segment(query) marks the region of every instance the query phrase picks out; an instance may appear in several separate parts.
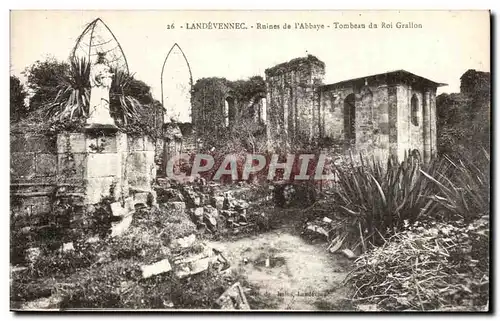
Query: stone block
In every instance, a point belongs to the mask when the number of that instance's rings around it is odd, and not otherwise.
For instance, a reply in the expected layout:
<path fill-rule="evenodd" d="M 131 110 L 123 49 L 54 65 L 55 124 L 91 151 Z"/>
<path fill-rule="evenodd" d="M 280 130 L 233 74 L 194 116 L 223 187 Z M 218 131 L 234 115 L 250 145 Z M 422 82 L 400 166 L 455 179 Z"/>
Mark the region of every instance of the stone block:
<path fill-rule="evenodd" d="M 97 154 L 89 154 L 87 157 L 87 172 L 86 174 L 88 178 L 102 177 L 115 176 L 120 176 L 119 173 L 120 169 L 119 155 L 115 153 L 104 154 L 95 153 Z"/>
<path fill-rule="evenodd" d="M 218 210 L 222 210 L 224 205 L 224 197 L 222 196 L 214 196 L 212 199 L 212 205 Z"/>
<path fill-rule="evenodd" d="M 201 207 L 197 207 L 197 208 L 192 209 L 192 214 L 193 212 L 194 217 L 203 217 L 204 211 L 205 210 Z"/>
<path fill-rule="evenodd" d="M 50 213 L 52 209 L 50 202 L 43 203 L 41 202 L 39 203 L 37 203 L 31 206 L 31 215 L 35 215 L 44 214 Z"/>
<path fill-rule="evenodd" d="M 120 202 L 115 202 L 110 204 L 111 211 L 113 216 L 124 216 L 128 214 L 129 210 L 123 207 L 122 206 Z"/>
<path fill-rule="evenodd" d="M 155 151 L 155 142 L 148 136 L 144 136 L 144 150 L 147 151 Z"/>
<path fill-rule="evenodd" d="M 118 142 L 117 141 L 117 136 L 113 136 L 109 135 L 111 136 L 103 136 L 99 137 L 96 139 L 98 148 L 101 153 L 116 153 L 118 149 L 117 146 Z"/>
<path fill-rule="evenodd" d="M 130 226 L 132 222 L 133 218 L 132 214 L 129 215 L 124 217 L 123 218 L 120 222 L 114 223 L 112 224 L 111 231 L 111 237 L 114 237 L 122 235 Z"/>
<path fill-rule="evenodd" d="M 168 259 L 164 259 L 160 261 L 150 265 L 147 265 L 141 266 L 142 273 L 142 277 L 144 278 L 148 278 L 152 276 L 168 272 L 172 270 L 171 266 Z"/>
<path fill-rule="evenodd" d="M 62 246 L 62 252 L 65 252 L 74 251 L 74 246 L 73 242 L 67 242 L 69 243 L 64 243 Z"/>
<path fill-rule="evenodd" d="M 191 261 L 189 262 L 181 263 L 177 266 L 175 268 L 175 275 L 179 278 L 184 278 L 188 276 L 200 273 L 208 269 L 209 265 L 213 261 L 211 257 L 206 257 L 200 259 Z"/>
<path fill-rule="evenodd" d="M 43 135 L 21 134 L 17 134 L 11 136 L 11 152 L 32 152 L 55 153 L 56 151 L 56 136 Z"/>
<path fill-rule="evenodd" d="M 128 141 L 127 134 L 118 132 L 116 135 L 116 141 L 117 151 L 119 152 L 123 152 L 127 153 L 128 151 Z"/>
<path fill-rule="evenodd" d="M 12 177 L 23 178 L 27 178 L 34 177 L 35 173 L 35 153 L 11 153 L 10 172 Z"/>
<path fill-rule="evenodd" d="M 68 153 L 66 152 L 75 153 L 84 153 L 87 151 L 85 134 L 81 133 L 61 133 L 57 135 L 57 153 Z"/>
<path fill-rule="evenodd" d="M 188 248 L 192 246 L 196 239 L 196 238 L 195 234 L 190 234 L 190 235 L 172 240 L 170 244 L 170 248 L 173 249 L 181 249 Z"/>
<path fill-rule="evenodd" d="M 150 190 L 153 181 L 155 177 L 156 171 L 156 166 L 154 163 L 154 152 L 143 151 L 141 152 L 131 152 L 128 157 L 127 162 L 128 183 L 131 188 L 135 188 L 145 190 Z"/>
<path fill-rule="evenodd" d="M 206 205 L 208 206 L 204 206 L 204 213 L 210 216 L 217 218 L 219 215 L 219 211 L 215 208 L 210 205 Z"/>
<path fill-rule="evenodd" d="M 246 297 L 244 291 L 239 282 L 236 282 L 219 297 L 215 302 L 219 306 L 221 310 L 251 310 L 249 305 Z"/>
<path fill-rule="evenodd" d="M 148 193 L 144 192 L 139 192 L 141 193 L 136 193 L 133 195 L 134 199 L 134 203 L 137 205 L 138 204 L 142 204 L 145 206 L 149 205 L 148 204 Z"/>
<path fill-rule="evenodd" d="M 35 166 L 36 176 L 52 176 L 56 174 L 57 170 L 57 155 L 53 154 L 37 154 L 36 157 L 36 162 Z"/>
<path fill-rule="evenodd" d="M 85 181 L 85 189 L 86 201 L 85 199 L 86 204 L 95 204 L 100 202 L 103 197 L 110 196 L 110 188 L 116 185 L 114 177 L 96 177 L 92 178 L 87 178 Z"/>
<path fill-rule="evenodd" d="M 142 137 L 135 137 L 129 136 L 128 139 L 128 147 L 129 151 L 143 151 L 144 149 L 144 138 Z"/>
<path fill-rule="evenodd" d="M 57 163 L 58 175 L 64 178 L 79 178 L 77 179 L 83 178 L 85 172 L 86 164 L 86 159 L 87 155 L 85 153 L 81 153 L 67 154 L 63 153 L 57 155 Z"/>
<path fill-rule="evenodd" d="M 178 201 L 173 201 L 175 202 L 170 202 L 168 203 L 168 207 L 176 211 L 178 211 L 183 212 L 186 208 L 186 204 L 184 202 Z"/>
<path fill-rule="evenodd" d="M 134 205 L 134 201 L 133 197 L 127 197 L 125 200 L 125 206 L 124 206 L 128 211 L 132 211 L 135 210 Z"/>

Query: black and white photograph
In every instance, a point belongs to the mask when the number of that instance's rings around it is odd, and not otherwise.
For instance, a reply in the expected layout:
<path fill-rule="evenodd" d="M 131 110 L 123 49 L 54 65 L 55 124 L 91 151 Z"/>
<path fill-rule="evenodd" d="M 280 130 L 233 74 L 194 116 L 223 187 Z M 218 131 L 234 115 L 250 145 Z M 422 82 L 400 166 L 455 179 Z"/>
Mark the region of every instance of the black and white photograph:
<path fill-rule="evenodd" d="M 198 311 L 223 312 L 290 311 L 368 313 L 407 312 L 491 312 L 490 170 L 491 166 L 491 11 L 484 10 L 379 11 L 375 10 L 245 10 L 10 10 L 10 232 L 9 239 L 10 311 L 38 311 Z"/>

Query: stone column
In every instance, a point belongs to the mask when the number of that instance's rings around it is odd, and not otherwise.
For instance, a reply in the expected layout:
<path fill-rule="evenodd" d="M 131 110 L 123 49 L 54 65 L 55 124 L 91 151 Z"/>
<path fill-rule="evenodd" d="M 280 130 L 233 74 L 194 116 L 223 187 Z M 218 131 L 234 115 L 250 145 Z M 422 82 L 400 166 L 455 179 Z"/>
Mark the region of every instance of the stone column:
<path fill-rule="evenodd" d="M 398 130 L 397 125 L 398 113 L 397 86 L 389 86 L 388 89 L 388 125 L 389 147 L 389 151 L 391 155 L 396 156 L 398 155 Z"/>
<path fill-rule="evenodd" d="M 430 92 L 429 116 L 430 120 L 430 156 L 431 158 L 437 155 L 437 130 L 436 109 L 436 94 L 435 90 L 434 90 Z"/>
<path fill-rule="evenodd" d="M 429 162 L 431 157 L 431 125 L 430 108 L 431 102 L 430 95 L 430 91 L 427 89 L 424 93 L 423 106 L 423 112 L 422 116 L 423 122 L 423 137 L 424 155 L 423 155 L 425 164 Z"/>

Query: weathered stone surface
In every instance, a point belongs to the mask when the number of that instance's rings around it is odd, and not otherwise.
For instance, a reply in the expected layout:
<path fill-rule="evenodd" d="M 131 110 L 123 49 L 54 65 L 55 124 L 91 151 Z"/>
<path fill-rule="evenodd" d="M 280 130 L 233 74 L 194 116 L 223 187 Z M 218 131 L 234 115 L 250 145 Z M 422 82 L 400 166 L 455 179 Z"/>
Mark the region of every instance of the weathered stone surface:
<path fill-rule="evenodd" d="M 96 204 L 100 202 L 103 197 L 110 196 L 110 188 L 114 185 L 115 179 L 114 177 L 97 177 L 95 178 L 90 178 L 86 179 L 86 187 L 85 191 L 86 201 L 87 204 Z"/>
<path fill-rule="evenodd" d="M 110 204 L 111 211 L 113 216 L 125 216 L 130 211 L 126 208 L 122 207 L 121 203 L 119 202 L 115 202 Z"/>
<path fill-rule="evenodd" d="M 215 208 L 210 205 L 207 205 L 203 207 L 204 211 L 204 213 L 213 217 L 216 218 L 219 216 L 219 211 Z"/>
<path fill-rule="evenodd" d="M 111 231 L 111 237 L 114 237 L 122 235 L 130 226 L 132 222 L 133 218 L 133 214 L 131 214 L 124 217 L 123 218 L 120 222 L 114 223 L 112 224 Z"/>
<path fill-rule="evenodd" d="M 216 304 L 223 310 L 250 310 L 250 307 L 248 303 L 247 299 L 241 286 L 239 282 L 237 282 L 228 289 L 216 300 Z"/>
<path fill-rule="evenodd" d="M 212 199 L 212 205 L 218 210 L 222 210 L 224 205 L 224 197 L 222 196 L 214 196 Z"/>
<path fill-rule="evenodd" d="M 96 142 L 99 149 L 100 153 L 116 153 L 118 150 L 118 145 L 117 136 L 113 135 L 114 136 L 110 136 L 98 137 Z"/>
<path fill-rule="evenodd" d="M 119 176 L 120 171 L 119 164 L 120 166 L 119 154 L 109 153 L 106 154 L 102 153 L 94 153 L 87 156 L 87 166 L 86 170 L 88 178 L 104 177 L 113 176 Z"/>
<path fill-rule="evenodd" d="M 141 193 L 135 193 L 133 196 L 135 205 L 142 204 L 143 206 L 147 206 L 148 204 L 148 193 L 144 192 L 139 192 Z"/>
<path fill-rule="evenodd" d="M 155 151 L 155 142 L 148 136 L 144 136 L 144 150 L 147 151 Z"/>
<path fill-rule="evenodd" d="M 87 151 L 86 146 L 86 141 L 85 134 L 81 133 L 61 133 L 57 135 L 57 153 L 68 153 L 66 152 L 75 153 L 84 153 Z"/>
<path fill-rule="evenodd" d="M 82 179 L 85 172 L 86 164 L 86 154 L 82 153 L 75 153 L 67 154 L 63 153 L 57 155 L 57 163 L 58 175 L 64 178 L 75 178 Z"/>
<path fill-rule="evenodd" d="M 132 211 L 135 210 L 135 206 L 134 208 L 135 203 L 133 197 L 128 197 L 124 199 L 125 204 L 124 208 L 128 210 L 128 211 Z"/>
<path fill-rule="evenodd" d="M 168 259 L 164 259 L 160 261 L 150 265 L 147 265 L 141 266 L 142 273 L 142 277 L 144 278 L 148 278 L 152 276 L 168 272 L 172 270 L 172 268 L 170 264 Z"/>
<path fill-rule="evenodd" d="M 128 146 L 130 151 L 143 151 L 144 149 L 144 138 L 142 137 L 133 137 L 129 136 L 128 139 Z"/>
<path fill-rule="evenodd" d="M 154 151 L 135 151 L 128 154 L 127 163 L 128 183 L 131 188 L 135 188 L 145 190 L 152 190 L 152 184 L 156 176 L 156 166 L 154 162 Z"/>
<path fill-rule="evenodd" d="M 174 202 L 170 202 L 168 203 L 168 207 L 176 211 L 184 211 L 186 208 L 186 204 L 184 202 L 176 201 Z"/>
<path fill-rule="evenodd" d="M 23 153 L 11 153 L 10 172 L 13 177 L 17 177 L 30 178 L 35 175 L 35 153 L 29 153 L 25 152 Z"/>
<path fill-rule="evenodd" d="M 186 201 L 186 205 L 190 208 L 195 207 L 197 207 L 201 205 L 201 201 L 200 197 L 197 192 L 195 192 L 191 186 L 187 186 L 182 189 L 182 193 Z"/>
<path fill-rule="evenodd" d="M 11 152 L 25 152 L 48 153 L 56 153 L 56 137 L 51 135 L 36 135 L 25 133 L 17 133 L 11 135 L 10 145 L 11 147 Z"/>
<path fill-rule="evenodd" d="M 173 264 L 174 273 L 175 273 L 177 277 L 182 278 L 199 273 L 206 270 L 210 265 L 218 260 L 218 258 L 215 254 L 212 248 L 202 244 L 203 248 L 201 252 L 196 254 L 192 254 L 186 257 L 178 257 L 174 259 Z"/>
<path fill-rule="evenodd" d="M 36 163 L 35 167 L 36 167 L 35 171 L 37 176 L 52 176 L 56 174 L 57 168 L 57 155 L 53 154 L 41 154 L 41 153 L 36 155 Z"/>
<path fill-rule="evenodd" d="M 237 214 L 238 213 L 234 210 L 222 210 L 220 211 L 221 215 L 222 215 L 227 218 L 230 217 L 235 217 Z"/>
<path fill-rule="evenodd" d="M 73 242 L 67 242 L 69 243 L 64 243 L 62 247 L 62 251 L 65 252 L 74 251 L 74 247 Z"/>
<path fill-rule="evenodd" d="M 178 249 L 187 248 L 192 246 L 196 239 L 196 238 L 195 234 L 190 234 L 190 235 L 180 238 L 174 239 L 170 244 L 170 248 L 174 249 Z"/>

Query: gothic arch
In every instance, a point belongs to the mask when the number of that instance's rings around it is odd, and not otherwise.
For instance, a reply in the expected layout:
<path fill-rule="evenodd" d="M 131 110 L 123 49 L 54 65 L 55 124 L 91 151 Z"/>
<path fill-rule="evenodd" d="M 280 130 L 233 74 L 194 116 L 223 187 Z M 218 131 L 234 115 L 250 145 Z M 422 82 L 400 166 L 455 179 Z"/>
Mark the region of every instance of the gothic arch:
<path fill-rule="evenodd" d="M 416 94 L 413 94 L 412 98 L 411 99 L 411 123 L 416 126 L 419 126 L 419 103 L 418 98 Z"/>
<path fill-rule="evenodd" d="M 83 58 L 90 63 L 94 57 L 97 57 L 99 51 L 107 54 L 109 65 L 120 70 L 124 70 L 128 73 L 129 71 L 128 62 L 121 46 L 117 39 L 109 27 L 99 18 L 97 18 L 88 24 L 77 39 L 75 45 L 71 51 L 70 58 Z"/>
<path fill-rule="evenodd" d="M 187 66 L 187 68 L 189 72 L 190 84 L 191 88 L 193 87 L 193 83 L 192 72 L 190 65 L 185 54 L 180 46 L 176 43 L 174 43 L 174 44 L 169 51 L 166 56 L 164 62 L 162 66 L 161 77 L 161 92 L 162 106 L 164 103 L 164 72 L 166 63 L 173 50 L 175 49 L 179 50 L 182 55 Z"/>
<path fill-rule="evenodd" d="M 174 44 L 167 54 L 163 63 L 161 73 L 161 100 L 162 106 L 166 109 L 168 113 L 175 115 L 182 121 L 179 122 L 192 122 L 192 111 L 191 106 L 192 102 L 191 97 L 193 89 L 193 81 L 191 68 L 185 54 L 181 48 L 176 42 Z M 174 66 L 174 69 L 165 68 L 169 59 L 175 63 L 168 66 Z M 173 73 L 170 75 L 170 79 L 176 79 L 173 81 L 167 82 L 167 69 Z M 165 99 L 169 97 L 171 99 Z"/>

